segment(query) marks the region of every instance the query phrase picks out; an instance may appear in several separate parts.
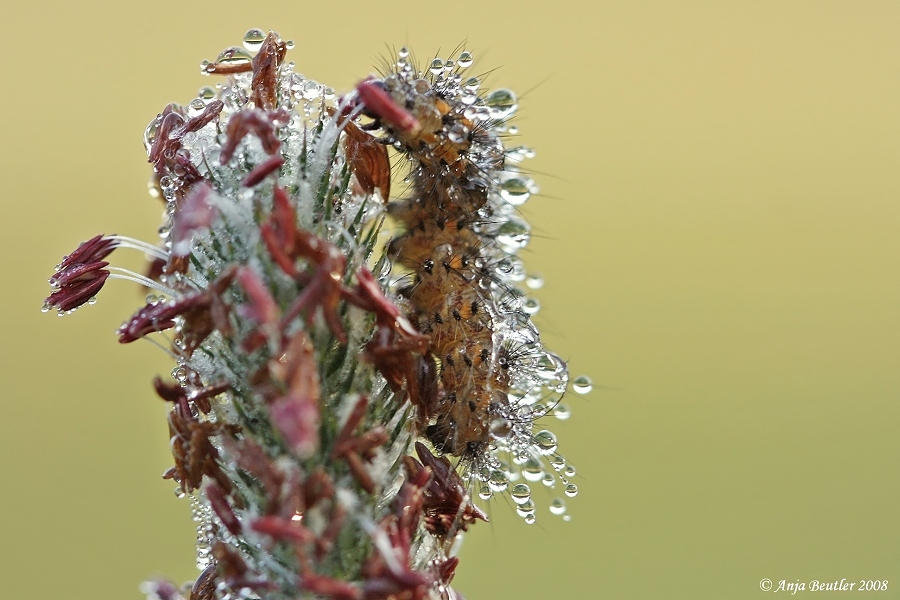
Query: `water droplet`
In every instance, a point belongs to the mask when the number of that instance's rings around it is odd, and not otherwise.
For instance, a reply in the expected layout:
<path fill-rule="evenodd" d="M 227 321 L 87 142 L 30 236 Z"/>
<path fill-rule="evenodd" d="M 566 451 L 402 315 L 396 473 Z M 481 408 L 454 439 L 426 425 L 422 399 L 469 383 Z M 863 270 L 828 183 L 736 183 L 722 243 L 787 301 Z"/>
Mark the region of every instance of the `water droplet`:
<path fill-rule="evenodd" d="M 524 204 L 530 197 L 532 193 L 530 186 L 530 182 L 527 178 L 521 177 L 511 177 L 500 183 L 500 196 L 512 205 L 517 206 Z"/>
<path fill-rule="evenodd" d="M 565 495 L 569 497 L 575 497 L 578 492 L 578 487 L 574 484 L 569 484 L 565 486 Z"/>
<path fill-rule="evenodd" d="M 540 275 L 536 274 L 530 274 L 526 276 L 525 284 L 528 288 L 533 289 L 538 289 L 542 288 L 544 284 L 544 280 Z"/>
<path fill-rule="evenodd" d="M 495 492 L 501 492 L 507 489 L 509 482 L 508 476 L 503 472 L 495 469 L 491 474 L 489 482 L 490 489 Z"/>
<path fill-rule="evenodd" d="M 406 59 L 409 55 L 409 52 L 408 48 L 404 46 L 399 49 L 398 53 L 398 57 L 402 59 Z"/>
<path fill-rule="evenodd" d="M 295 47 L 295 43 L 294 40 L 288 40 L 284 42 L 285 46 L 286 49 L 289 50 L 293 49 Z M 289 63 L 291 66 L 292 64 L 291 69 L 293 69 L 293 63 Z"/>
<path fill-rule="evenodd" d="M 208 76 L 210 73 L 209 74 L 209 69 L 211 64 L 209 60 L 205 60 L 201 61 L 200 66 L 201 74 Z"/>
<path fill-rule="evenodd" d="M 514 217 L 502 224 L 497 230 L 497 235 L 496 239 L 508 252 L 513 253 L 526 247 L 530 240 L 530 228 L 527 222 L 518 218 Z"/>
<path fill-rule="evenodd" d="M 322 90 L 320 85 L 316 82 L 310 80 L 305 83 L 303 87 L 303 97 L 308 100 L 313 100 L 317 98 L 321 95 Z"/>
<path fill-rule="evenodd" d="M 570 465 L 567 465 L 564 471 L 564 475 L 568 478 L 574 477 L 576 474 L 576 470 L 574 466 Z"/>
<path fill-rule="evenodd" d="M 473 62 L 473 56 L 471 52 L 467 51 L 462 51 L 458 58 L 458 64 L 460 68 L 466 68 L 470 66 Z"/>
<path fill-rule="evenodd" d="M 518 146 L 514 147 L 506 148 L 505 153 L 509 161 L 514 162 L 521 162 L 527 158 L 526 153 L 528 149 L 523 146 Z M 534 190 L 531 191 L 534 193 Z"/>
<path fill-rule="evenodd" d="M 558 472 L 562 470 L 566 466 L 565 459 L 561 456 L 556 454 L 552 454 L 548 459 L 553 469 Z"/>
<path fill-rule="evenodd" d="M 534 315 L 538 313 L 540 309 L 540 304 L 537 299 L 532 297 L 528 297 L 523 301 L 522 307 L 525 312 L 530 315 Z"/>
<path fill-rule="evenodd" d="M 444 71 L 448 72 L 453 70 L 455 66 L 455 61 L 451 59 L 449 59 L 445 61 L 444 66 Z"/>
<path fill-rule="evenodd" d="M 144 143 L 146 152 L 149 153 L 154 142 L 157 136 L 158 127 L 161 119 L 158 115 L 147 126 L 144 133 Z"/>
<path fill-rule="evenodd" d="M 571 416 L 571 410 L 567 404 L 563 403 L 558 403 L 555 407 L 553 411 L 554 416 L 560 420 L 568 420 Z"/>
<path fill-rule="evenodd" d="M 523 465 L 522 470 L 523 477 L 528 481 L 535 482 L 540 481 L 544 476 L 544 471 L 539 461 L 533 457 L 529 457 Z"/>
<path fill-rule="evenodd" d="M 444 64 L 440 58 L 436 58 L 432 60 L 429 70 L 434 75 L 438 75 L 442 73 Z"/>
<path fill-rule="evenodd" d="M 489 114 L 490 118 L 499 120 L 510 116 L 518 109 L 516 93 L 508 89 L 497 89 L 490 93 L 485 100 L 485 104 L 489 109 Z"/>
<path fill-rule="evenodd" d="M 566 522 L 570 522 L 572 519 L 571 515 L 566 514 L 566 515 L 563 516 L 563 521 Z"/>
<path fill-rule="evenodd" d="M 237 47 L 231 47 L 222 51 L 218 56 L 215 63 L 218 66 L 239 67 L 249 65 L 252 61 L 252 56 L 244 49 Z"/>
<path fill-rule="evenodd" d="M 531 492 L 529 486 L 526 484 L 517 484 L 512 488 L 511 493 L 512 498 L 514 502 L 518 505 L 522 504 L 529 500 L 531 496 Z"/>
<path fill-rule="evenodd" d="M 535 523 L 536 519 L 534 513 L 532 513 L 525 515 L 524 518 L 525 523 L 530 525 Z"/>
<path fill-rule="evenodd" d="M 456 143 L 460 143 L 464 142 L 469 134 L 469 130 L 466 126 L 461 123 L 456 123 L 449 129 L 448 133 L 448 137 L 450 141 Z"/>
<path fill-rule="evenodd" d="M 179 485 L 174 489 L 174 493 L 178 498 L 182 498 L 186 495 L 182 487 Z"/>
<path fill-rule="evenodd" d="M 198 98 L 206 102 L 213 100 L 216 96 L 216 92 L 214 88 L 209 86 L 205 86 L 200 88 L 198 92 Z"/>
<path fill-rule="evenodd" d="M 206 107 L 206 103 L 200 98 L 194 98 L 188 105 L 188 116 L 193 117 L 198 115 L 203 112 Z"/>
<path fill-rule="evenodd" d="M 554 498 L 549 505 L 549 509 L 552 514 L 557 515 L 561 515 L 566 512 L 566 508 L 565 501 L 561 498 Z"/>
<path fill-rule="evenodd" d="M 593 387 L 592 380 L 587 376 L 582 375 L 575 378 L 572 383 L 572 388 L 576 393 L 584 395 L 592 391 Z"/>
<path fill-rule="evenodd" d="M 497 418 L 492 421 L 490 425 L 490 433 L 495 438 L 506 438 L 512 430 L 512 426 L 508 420 L 504 418 Z"/>
<path fill-rule="evenodd" d="M 183 366 L 177 366 L 171 371 L 171 376 L 178 381 L 183 384 L 187 382 L 188 374 L 187 369 Z"/>
<path fill-rule="evenodd" d="M 544 352 L 539 355 L 535 364 L 534 375 L 540 379 L 546 381 L 550 381 L 558 379 L 561 373 L 565 372 L 566 367 L 561 358 L 550 352 Z M 526 308 L 525 312 L 528 312 Z"/>
<path fill-rule="evenodd" d="M 249 52 L 257 52 L 265 41 L 266 34 L 263 30 L 256 28 L 252 28 L 245 33 L 243 39 L 243 45 Z"/>
<path fill-rule="evenodd" d="M 487 500 L 492 497 L 493 493 L 489 486 L 485 485 L 482 485 L 479 490 L 479 497 L 483 500 Z"/>
<path fill-rule="evenodd" d="M 535 506 L 531 499 L 528 499 L 523 502 L 517 505 L 516 510 L 519 515 L 524 517 L 530 514 L 533 514 L 535 510 Z"/>
<path fill-rule="evenodd" d="M 512 135 L 516 135 L 519 133 L 519 129 L 517 125 L 513 125 L 508 128 L 508 133 Z"/>
<path fill-rule="evenodd" d="M 537 433 L 534 437 L 534 442 L 539 452 L 544 455 L 549 455 L 554 453 L 557 448 L 557 441 L 556 437 L 551 431 L 544 430 Z"/>

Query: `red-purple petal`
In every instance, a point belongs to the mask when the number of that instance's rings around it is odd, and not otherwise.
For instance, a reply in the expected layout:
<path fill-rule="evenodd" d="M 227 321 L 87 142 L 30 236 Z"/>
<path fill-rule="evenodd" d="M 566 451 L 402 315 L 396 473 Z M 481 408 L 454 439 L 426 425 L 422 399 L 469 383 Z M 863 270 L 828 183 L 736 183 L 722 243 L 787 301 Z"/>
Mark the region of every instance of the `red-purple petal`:
<path fill-rule="evenodd" d="M 241 184 L 246 187 L 251 187 L 261 182 L 267 176 L 281 167 L 284 163 L 283 157 L 279 155 L 275 155 L 257 165 L 245 178 Z"/>
<path fill-rule="evenodd" d="M 316 399 L 290 395 L 281 398 L 270 405 L 269 410 L 274 425 L 284 438 L 288 445 L 298 456 L 307 457 L 314 453 L 318 445 L 319 412 Z"/>
<path fill-rule="evenodd" d="M 106 257 L 116 248 L 116 241 L 101 234 L 81 243 L 75 251 L 63 258 L 57 270 L 59 272 L 64 270 L 75 264 L 84 263 L 91 263 L 99 261 Z"/>
<path fill-rule="evenodd" d="M 109 275 L 109 271 L 96 271 L 96 277 L 86 281 L 80 281 L 64 287 L 56 291 L 45 299 L 45 306 L 57 308 L 59 311 L 66 312 L 76 308 L 88 302 L 103 286 Z"/>
<path fill-rule="evenodd" d="M 187 256 L 191 254 L 190 244 L 195 231 L 209 227 L 216 215 L 216 209 L 209 204 L 207 200 L 212 190 L 208 184 L 204 182 L 193 186 L 187 196 L 176 210 L 173 216 L 172 239 L 172 254 L 180 257 Z"/>

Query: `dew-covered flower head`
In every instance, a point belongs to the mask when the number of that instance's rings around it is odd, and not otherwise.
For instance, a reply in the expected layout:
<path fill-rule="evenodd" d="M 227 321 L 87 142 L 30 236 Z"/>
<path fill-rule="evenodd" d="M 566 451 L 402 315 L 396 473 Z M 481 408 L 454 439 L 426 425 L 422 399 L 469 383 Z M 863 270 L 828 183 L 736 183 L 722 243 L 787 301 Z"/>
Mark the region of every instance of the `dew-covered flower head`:
<path fill-rule="evenodd" d="M 529 241 L 529 227 L 516 209 L 538 189 L 519 164 L 534 153 L 526 147 L 506 147 L 519 101 L 509 89 L 490 90 L 467 70 L 475 60 L 467 50 L 419 67 L 402 48 L 379 76 L 369 76 L 344 95 L 297 73 L 287 58 L 291 44 L 272 32 L 250 30 L 242 47 L 229 48 L 200 67 L 213 80 L 186 104 L 169 104 L 148 125 L 143 138 L 152 169 L 151 192 L 165 207 L 160 243 L 152 244 L 117 235 L 97 235 L 64 258 L 54 273 L 45 307 L 66 314 L 91 301 L 109 279 L 129 279 L 151 289 L 151 296 L 117 331 L 122 344 L 151 337 L 176 361 L 171 380 L 154 380 L 155 393 L 170 406 L 168 421 L 174 465 L 165 474 L 191 502 L 198 527 L 198 578 L 189 593 L 164 582 L 147 583 L 146 592 L 156 598 L 292 598 L 304 593 L 326 598 L 369 599 L 457 598 L 449 585 L 458 563 L 452 548 L 463 532 L 488 516 L 475 500 L 506 492 L 527 523 L 536 520 L 531 482 L 562 490 L 548 503 L 552 514 L 566 513 L 564 496 L 575 496 L 574 470 L 557 452 L 556 435 L 534 423 L 549 412 L 566 419 L 569 410 L 560 401 L 569 384 L 565 362 L 544 347 L 531 317 L 540 308 L 522 289 L 540 287 L 540 277 L 527 276 L 518 253 Z M 107 259 L 118 247 L 139 250 L 151 259 L 145 274 L 112 267 Z"/>

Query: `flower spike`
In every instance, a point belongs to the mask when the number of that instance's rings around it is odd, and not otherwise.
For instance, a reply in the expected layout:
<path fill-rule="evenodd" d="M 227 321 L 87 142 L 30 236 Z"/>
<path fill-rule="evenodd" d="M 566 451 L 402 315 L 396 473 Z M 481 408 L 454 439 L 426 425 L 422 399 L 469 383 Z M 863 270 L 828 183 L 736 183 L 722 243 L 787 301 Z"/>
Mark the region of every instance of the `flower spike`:
<path fill-rule="evenodd" d="M 92 300 L 108 279 L 127 279 L 151 291 L 144 304 L 117 331 L 121 344 L 147 338 L 164 347 L 176 363 L 171 378 L 155 377 L 151 387 L 166 405 L 172 465 L 162 477 L 173 482 L 179 496 L 190 495 L 197 527 L 197 580 L 180 588 L 164 581 L 147 582 L 142 589 L 154 600 L 323 598 L 333 600 L 453 600 L 461 598 L 450 586 L 460 560 L 450 550 L 463 533 L 488 516 L 472 499 L 508 492 L 528 524 L 536 519 L 527 480 L 564 485 L 566 496 L 574 495 L 573 470 L 556 452 L 556 437 L 547 430 L 534 431 L 535 421 L 559 401 L 567 386 L 566 364 L 543 347 L 519 285 L 526 278 L 518 256 L 530 233 L 517 208 L 537 187 L 518 167 L 527 149 L 503 147 L 518 100 L 510 90 L 479 91 L 479 79 L 462 75 L 473 60 L 468 52 L 419 70 L 403 48 L 379 79 L 366 78 L 344 96 L 295 72 L 286 55 L 293 44 L 271 31 L 251 29 L 243 42 L 202 65 L 202 72 L 219 80 L 185 105 L 170 103 L 149 123 L 144 135 L 153 188 L 166 207 L 159 246 L 117 235 L 92 237 L 66 256 L 55 269 L 45 307 L 65 314 Z M 120 246 L 138 250 L 150 259 L 144 276 L 109 264 L 108 256 Z M 392 160 L 409 184 L 399 198 L 391 196 Z"/>

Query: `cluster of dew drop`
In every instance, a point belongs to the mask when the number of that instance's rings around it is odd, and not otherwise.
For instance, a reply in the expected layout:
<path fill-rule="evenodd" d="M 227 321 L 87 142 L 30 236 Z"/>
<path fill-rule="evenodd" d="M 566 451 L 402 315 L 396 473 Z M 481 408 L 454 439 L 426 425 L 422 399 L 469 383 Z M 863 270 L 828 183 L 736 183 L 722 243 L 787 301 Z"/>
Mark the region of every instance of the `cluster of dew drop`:
<path fill-rule="evenodd" d="M 538 300 L 521 289 L 537 290 L 543 286 L 543 279 L 535 274 L 528 274 L 518 253 L 530 242 L 530 226 L 520 215 L 520 207 L 540 190 L 533 179 L 521 170 L 520 162 L 535 155 L 534 149 L 524 146 L 503 147 L 499 140 L 517 135 L 520 130 L 509 122 L 518 110 L 518 98 L 512 90 L 502 88 L 479 94 L 482 82 L 479 77 L 462 75 L 474 60 L 471 52 L 463 51 L 454 59 L 433 58 L 425 71 L 416 72 L 406 48 L 401 48 L 394 69 L 399 77 L 415 82 L 430 74 L 430 86 L 444 98 L 464 105 L 462 115 L 477 126 L 490 130 L 504 155 L 503 170 L 492 172 L 487 201 L 470 227 L 485 241 L 477 267 L 494 266 L 486 296 L 491 300 L 495 350 L 504 347 L 517 349 L 514 367 L 510 369 L 509 403 L 495 417 L 491 427 L 492 439 L 485 453 L 473 458 L 468 472 L 475 491 L 482 500 L 488 500 L 498 493 L 508 493 L 515 503 L 518 514 L 530 525 L 536 521 L 536 509 L 529 484 L 538 482 L 553 490 L 560 482 L 565 497 L 576 497 L 579 488 L 571 481 L 577 472 L 557 451 L 557 436 L 547 429 L 532 433 L 535 421 L 549 415 L 565 421 L 571 414 L 569 407 L 561 401 L 569 386 L 567 366 L 558 356 L 544 349 L 531 319 L 541 309 Z M 491 164 L 490 155 L 498 148 L 472 143 L 467 159 L 481 165 Z M 460 142 L 470 133 L 462 122 L 456 122 L 446 134 L 451 142 Z M 569 521 L 564 497 L 554 497 L 549 504 L 550 512 Z M 571 390 L 579 394 L 591 392 L 592 384 L 585 375 L 572 380 Z M 407 181 L 415 175 L 415 167 Z"/>
<path fill-rule="evenodd" d="M 576 475 L 576 468 L 557 452 L 558 445 L 556 435 L 548 429 L 543 429 L 532 435 L 526 429 L 516 432 L 515 428 L 509 436 L 496 436 L 491 445 L 492 460 L 486 460 L 474 474 L 477 484 L 479 499 L 489 500 L 496 494 L 508 493 L 515 505 L 517 514 L 528 524 L 536 523 L 536 508 L 530 484 L 540 483 L 552 493 L 560 486 L 565 497 L 574 498 L 578 493 L 578 486 L 572 481 Z M 531 423 L 546 416 L 552 416 L 561 421 L 569 420 L 572 411 L 558 393 L 536 399 L 534 392 L 523 397 L 510 395 L 511 409 L 519 415 L 523 422 Z M 551 514 L 560 517 L 567 522 L 571 520 L 564 497 L 557 495 L 551 498 L 548 508 Z M 582 375 L 574 378 L 571 383 L 571 390 L 580 395 L 592 392 L 593 385 L 589 377 Z"/>
<path fill-rule="evenodd" d="M 227 224 L 226 229 L 217 233 L 231 255 L 220 255 L 215 246 L 194 240 L 193 257 L 204 268 L 191 270 L 191 278 L 201 285 L 205 284 L 204 275 L 215 274 L 230 262 L 252 261 L 254 249 L 260 242 L 253 215 L 256 207 L 271 202 L 271 185 L 266 183 L 248 189 L 241 181 L 251 167 L 269 158 L 257 136 L 245 136 L 227 165 L 221 165 L 221 149 L 227 142 L 226 125 L 231 118 L 249 106 L 253 73 L 249 68 L 267 36 L 262 29 L 249 29 L 243 37 L 243 47 L 227 47 L 212 61 L 203 60 L 200 65 L 201 74 L 210 75 L 215 68 L 232 68 L 236 71 L 212 85 L 201 87 L 196 97 L 184 105 L 172 105 L 176 111 L 188 118 L 202 114 L 213 100 L 224 104 L 218 118 L 197 131 L 185 133 L 180 144 L 196 171 L 204 178 L 215 183 L 215 193 L 209 198 Z M 334 146 L 341 132 L 328 112 L 338 109 L 340 100 L 333 89 L 295 72 L 296 63 L 288 61 L 280 65 L 277 78 L 276 99 L 277 112 L 275 133 L 281 144 L 279 152 L 286 159 L 279 171 L 279 185 L 292 191 L 301 226 L 339 244 L 348 252 L 357 253 L 361 251 L 351 233 L 355 222 L 368 222 L 384 209 L 361 194 L 343 192 L 349 166 L 341 146 L 332 154 L 328 150 Z M 186 183 L 176 168 L 159 177 L 152 176 L 148 185 L 150 195 L 164 199 L 166 207 L 158 233 L 166 249 L 171 249 L 171 230 L 179 193 Z M 321 224 L 313 223 L 312 199 L 316 197 L 315 182 L 327 179 L 333 205 L 329 218 Z M 146 126 L 143 141 L 149 155 L 163 118 L 158 115 Z M 384 277 L 388 261 L 383 260 L 372 269 L 377 277 Z M 183 362 L 171 372 L 174 379 L 185 382 Z M 208 378 L 214 374 L 193 363 L 192 368 Z M 282 281 L 278 293 L 285 295 L 291 293 Z M 147 299 L 148 303 L 165 300 L 151 295 Z M 293 41 L 285 41 L 287 50 L 294 46 Z M 176 272 L 172 277 L 179 280 L 183 277 Z M 234 163 L 246 168 L 233 168 Z"/>
<path fill-rule="evenodd" d="M 278 74 L 277 107 L 287 116 L 285 121 L 277 123 L 276 134 L 282 145 L 280 152 L 284 156 L 300 156 L 308 149 L 314 152 L 316 148 L 307 145 L 307 133 L 329 119 L 325 111 L 336 108 L 338 100 L 334 89 L 294 71 L 297 64 L 290 61 L 280 65 Z M 213 100 L 220 100 L 225 104 L 217 123 L 226 124 L 231 116 L 247 107 L 253 76 L 248 67 L 267 36 L 261 29 L 251 29 L 243 37 L 243 47 L 234 46 L 224 49 L 214 61 L 203 60 L 200 65 L 201 74 L 210 75 L 217 68 L 248 69 L 244 72 L 234 73 L 211 86 L 202 86 L 197 96 L 179 110 L 188 117 L 200 115 Z M 219 167 L 219 153 L 227 138 L 224 128 L 213 122 L 198 131 L 185 134 L 181 142 L 183 148 L 189 152 L 193 164 L 202 176 L 213 178 L 219 195 L 250 195 L 254 192 L 243 187 L 234 169 Z M 150 195 L 161 196 L 169 203 L 169 215 L 173 210 L 177 192 L 183 183 L 175 172 L 149 182 Z M 249 135 L 239 147 L 235 155 L 240 163 L 253 165 L 267 157 L 254 137 Z M 305 175 L 302 165 L 288 161 L 281 170 L 279 180 L 282 186 L 302 186 Z M 332 183 L 337 188 L 346 159 L 339 151 L 328 166 L 333 173 Z M 145 148 L 150 151 L 161 121 L 157 116 L 147 127 L 144 134 Z M 337 212 L 353 212 L 358 206 L 336 206 Z M 166 239 L 168 232 L 165 226 L 159 232 Z M 294 47 L 291 40 L 285 42 L 287 50 Z M 366 213 L 378 212 L 373 204 Z M 336 137 L 340 132 L 335 128 L 332 134 Z M 300 210 L 301 217 L 309 212 Z"/>

